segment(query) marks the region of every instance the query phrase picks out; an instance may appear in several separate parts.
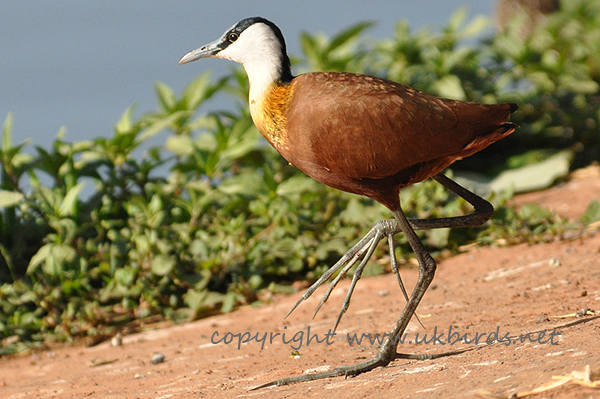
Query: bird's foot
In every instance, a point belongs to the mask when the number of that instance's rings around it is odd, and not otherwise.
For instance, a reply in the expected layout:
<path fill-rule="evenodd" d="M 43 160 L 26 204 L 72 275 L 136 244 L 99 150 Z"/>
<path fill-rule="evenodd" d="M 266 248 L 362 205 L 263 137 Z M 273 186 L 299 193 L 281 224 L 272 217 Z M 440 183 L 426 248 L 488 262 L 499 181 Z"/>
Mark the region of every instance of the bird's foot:
<path fill-rule="evenodd" d="M 345 376 L 345 378 L 358 375 L 372 370 L 378 367 L 386 367 L 395 357 L 395 350 L 393 347 L 389 346 L 392 350 L 392 357 L 390 354 L 380 350 L 374 358 L 354 365 L 343 365 L 332 370 L 318 373 L 309 374 L 293 377 L 282 378 L 250 389 L 251 390 L 256 390 L 272 386 L 281 386 L 291 384 L 341 376 Z"/>
<path fill-rule="evenodd" d="M 328 378 L 332 378 L 340 376 L 351 377 L 370 371 L 378 367 L 385 367 L 392 361 L 396 359 L 417 360 L 421 361 L 426 360 L 432 360 L 444 357 L 453 356 L 481 348 L 476 346 L 453 351 L 433 354 L 416 354 L 396 353 L 392 346 L 384 344 L 375 357 L 369 360 L 350 366 L 344 365 L 329 371 L 279 379 L 252 388 L 249 390 L 256 390 L 272 386 L 279 386 L 288 385 L 301 382 L 305 382 Z"/>
<path fill-rule="evenodd" d="M 307 299 L 324 283 L 331 278 L 334 273 L 340 270 L 339 274 L 332 280 L 327 290 L 322 297 L 313 317 L 317 314 L 321 307 L 328 299 L 331 293 L 341 279 L 345 277 L 349 270 L 362 258 L 362 260 L 355 270 L 351 283 L 334 327 L 335 332 L 342 317 L 348 309 L 354 289 L 368 261 L 371 257 L 378 243 L 384 238 L 388 238 L 392 268 L 397 277 L 401 289 L 406 300 L 409 300 L 399 273 L 396 260 L 393 239 L 394 235 L 402 231 L 395 219 L 378 221 L 370 231 L 356 244 L 349 250 L 329 269 L 314 283 L 310 286 L 301 298 L 299 299 L 286 316 L 287 317 L 295 310 L 300 303 Z"/>

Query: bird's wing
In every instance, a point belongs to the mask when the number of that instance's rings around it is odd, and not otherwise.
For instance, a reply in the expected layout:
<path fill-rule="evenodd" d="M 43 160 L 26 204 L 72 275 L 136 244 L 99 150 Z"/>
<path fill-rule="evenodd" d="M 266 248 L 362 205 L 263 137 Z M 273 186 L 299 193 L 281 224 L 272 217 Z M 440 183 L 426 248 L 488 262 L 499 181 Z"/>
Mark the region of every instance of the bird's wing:
<path fill-rule="evenodd" d="M 394 175 L 414 165 L 458 152 L 478 134 L 474 126 L 469 126 L 469 121 L 461 121 L 455 110 L 461 103 L 433 97 L 396 83 L 363 75 L 332 73 L 311 73 L 295 78 L 293 95 L 287 117 L 287 128 L 291 149 L 295 152 L 294 156 L 323 167 L 338 175 L 351 178 L 382 178 Z"/>

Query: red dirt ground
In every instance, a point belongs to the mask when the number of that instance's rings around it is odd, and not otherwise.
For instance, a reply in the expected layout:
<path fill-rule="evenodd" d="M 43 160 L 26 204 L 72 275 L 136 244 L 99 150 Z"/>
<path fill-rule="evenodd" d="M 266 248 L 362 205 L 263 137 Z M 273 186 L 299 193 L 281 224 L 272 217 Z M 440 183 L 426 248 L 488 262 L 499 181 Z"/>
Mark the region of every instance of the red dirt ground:
<path fill-rule="evenodd" d="M 306 344 L 307 328 L 321 340 L 334 325 L 339 307 L 349 285 L 349 280 L 342 281 L 315 320 L 311 318 L 323 287 L 284 321 L 285 315 L 302 293 L 273 297 L 270 303 L 259 307 L 246 306 L 230 314 L 216 316 L 186 324 L 152 329 L 123 337 L 123 346 L 113 347 L 109 341 L 89 348 L 78 345 L 0 359 L 0 398 L 7 398 L 262 398 L 314 397 L 443 398 L 453 397 L 494 398 L 517 397 L 554 381 L 553 377 L 584 371 L 587 364 L 593 372 L 600 370 L 600 319 L 593 316 L 576 317 L 575 313 L 585 308 L 600 311 L 600 236 L 595 229 L 547 244 L 475 249 L 440 262 L 435 279 L 418 310 L 424 329 L 413 319 L 407 330 L 407 342 L 398 349 L 405 353 L 440 353 L 465 348 L 478 349 L 433 360 L 397 360 L 388 366 L 351 378 L 340 377 L 254 391 L 248 389 L 278 378 L 355 363 L 373 356 L 377 348 L 364 340 L 361 346 L 351 346 L 343 339 L 347 333 L 384 333 L 391 329 L 404 305 L 393 274 L 364 278 L 357 285 L 349 311 L 341 321 L 336 338 L 328 342 Z M 544 191 L 518 196 L 516 204 L 536 202 L 570 218 L 580 217 L 591 200 L 600 198 L 600 173 L 596 166 L 574 173 L 568 182 Z M 229 345 L 210 343 L 214 331 L 221 333 L 286 333 L 286 341 L 303 330 L 305 339 L 297 357 L 291 356 L 293 349 L 278 336 L 264 346 L 255 341 L 237 346 L 237 339 Z M 502 337 L 509 333 L 512 342 L 491 345 L 414 343 L 415 338 L 444 333 L 439 340 L 446 343 L 449 327 L 471 339 L 477 334 L 497 332 Z M 600 398 L 600 387 L 593 388 L 572 379 L 560 387 L 527 397 L 538 398 Z M 402 270 L 405 283 L 412 288 L 417 276 L 417 270 Z M 165 355 L 165 361 L 156 365 L 150 362 L 156 351 Z M 521 343 L 521 333 L 547 331 L 542 338 L 537 332 Z"/>

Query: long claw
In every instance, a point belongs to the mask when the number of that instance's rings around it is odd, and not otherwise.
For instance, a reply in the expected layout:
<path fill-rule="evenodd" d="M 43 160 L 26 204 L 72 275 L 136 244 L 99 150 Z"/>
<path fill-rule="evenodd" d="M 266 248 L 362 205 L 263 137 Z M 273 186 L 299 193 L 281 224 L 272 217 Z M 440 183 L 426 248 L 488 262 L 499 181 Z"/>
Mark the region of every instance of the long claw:
<path fill-rule="evenodd" d="M 286 315 L 284 319 L 288 317 L 302 302 L 310 297 L 318 287 L 322 285 L 325 281 L 329 279 L 333 273 L 335 273 L 338 269 L 344 265 L 340 259 L 337 263 L 325 272 L 316 282 L 311 285 Z"/>
<path fill-rule="evenodd" d="M 382 233 L 378 231 L 376 236 L 372 240 L 367 253 L 357 268 L 352 279 L 352 281 L 345 298 L 333 330 L 335 332 L 340 321 L 342 317 L 346 312 L 349 306 L 351 297 L 353 293 L 355 287 L 358 281 L 361 277 L 363 271 L 368 261 L 371 257 L 377 245 L 383 237 Z"/>
<path fill-rule="evenodd" d="M 389 233 L 388 237 L 389 251 L 390 251 L 391 267 L 394 274 L 396 275 L 399 286 L 404 297 L 407 303 L 409 299 L 404 285 L 400 275 L 396 257 L 395 252 L 395 244 L 393 239 L 394 235 Z M 423 329 L 426 329 L 415 312 L 414 316 L 417 320 Z"/>
<path fill-rule="evenodd" d="M 350 269 L 360 258 L 364 252 L 364 248 L 361 249 L 339 273 L 330 284 L 327 290 L 322 297 L 320 302 L 317 307 L 313 316 L 313 320 L 317 314 L 322 306 L 328 299 L 330 295 L 333 290 L 337 285 L 341 279 L 345 277 L 347 273 Z M 371 242 L 370 240 L 369 246 Z"/>
<path fill-rule="evenodd" d="M 396 275 L 399 286 L 406 300 L 408 301 L 408 296 L 404 285 L 400 275 L 396 257 L 395 252 L 395 248 L 394 237 L 391 233 L 388 237 L 388 242 L 390 255 L 391 265 L 392 272 Z"/>
<path fill-rule="evenodd" d="M 356 244 L 351 248 L 329 269 L 314 283 L 310 286 L 302 296 L 285 316 L 286 319 L 299 305 L 299 304 L 307 299 L 326 281 L 338 270 L 351 260 L 362 250 L 366 247 L 377 233 L 377 226 L 375 226 Z M 355 259 L 352 264 L 357 261 Z"/>

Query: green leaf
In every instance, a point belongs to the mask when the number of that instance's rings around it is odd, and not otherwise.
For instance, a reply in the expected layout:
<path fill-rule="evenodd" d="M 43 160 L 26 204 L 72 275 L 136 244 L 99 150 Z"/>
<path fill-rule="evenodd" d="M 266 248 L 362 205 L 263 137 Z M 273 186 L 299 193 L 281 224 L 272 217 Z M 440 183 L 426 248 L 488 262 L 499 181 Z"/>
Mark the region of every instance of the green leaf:
<path fill-rule="evenodd" d="M 153 214 L 155 214 L 162 210 L 163 206 L 163 203 L 160 196 L 156 194 L 154 195 L 153 195 L 148 205 L 148 210 Z"/>
<path fill-rule="evenodd" d="M 199 292 L 190 288 L 184 296 L 184 301 L 188 307 L 192 309 L 200 312 L 203 310 L 209 310 L 215 308 L 217 305 L 222 303 L 226 295 L 220 293 L 203 290 Z"/>
<path fill-rule="evenodd" d="M 450 17 L 448 24 L 450 31 L 454 32 L 458 31 L 461 25 L 462 25 L 466 18 L 468 11 L 467 7 L 462 6 L 464 7 L 459 7 Z"/>
<path fill-rule="evenodd" d="M 46 260 L 46 258 L 50 255 L 50 251 L 54 244 L 46 244 L 40 248 L 36 254 L 32 257 L 30 261 L 27 269 L 26 274 L 30 275 L 31 273 L 35 272 L 41 263 Z"/>
<path fill-rule="evenodd" d="M 193 145 L 199 149 L 209 151 L 215 151 L 217 148 L 218 144 L 216 139 L 214 135 L 213 134 L 205 133 L 206 134 L 202 134 L 197 138 L 196 138 Z"/>
<path fill-rule="evenodd" d="M 466 100 L 466 95 L 462 87 L 460 79 L 455 75 L 447 75 L 435 83 L 435 87 L 438 95 L 442 97 L 454 99 L 459 100 Z"/>
<path fill-rule="evenodd" d="M 315 39 L 311 35 L 306 32 L 302 32 L 300 36 L 300 42 L 304 53 L 309 59 L 314 60 L 318 60 L 317 44 Z"/>
<path fill-rule="evenodd" d="M 137 139 L 138 143 L 143 141 L 172 126 L 174 122 L 183 116 L 189 114 L 187 111 L 178 111 L 174 112 L 166 117 L 162 118 L 151 125 L 140 133 Z"/>
<path fill-rule="evenodd" d="M 10 191 L 0 190 L 0 208 L 6 208 L 14 206 L 18 204 L 24 197 L 22 193 Z"/>
<path fill-rule="evenodd" d="M 199 292 L 193 289 L 189 289 L 184 296 L 184 303 L 190 308 L 194 310 L 198 309 L 202 306 L 203 302 L 206 297 L 206 292 L 207 291 L 203 290 Z"/>
<path fill-rule="evenodd" d="M 221 157 L 223 159 L 228 159 L 232 160 L 240 158 L 249 153 L 257 148 L 259 144 L 259 140 L 260 136 L 256 130 L 256 134 L 248 134 L 243 136 L 241 140 L 237 141 L 236 143 L 230 144 L 226 150 L 222 152 Z"/>
<path fill-rule="evenodd" d="M 263 177 L 258 173 L 254 173 L 250 174 L 233 176 L 223 180 L 222 184 L 218 185 L 219 190 L 227 194 L 250 195 L 254 196 L 265 192 L 265 188 L 263 182 Z"/>
<path fill-rule="evenodd" d="M 67 134 L 67 129 L 64 125 L 60 127 L 58 133 L 57 131 L 56 137 L 57 143 L 54 144 L 61 144 L 64 138 Z"/>
<path fill-rule="evenodd" d="M 65 217 L 74 216 L 77 208 L 78 198 L 79 193 L 85 185 L 85 182 L 81 182 L 70 189 L 65 196 L 61 203 L 59 210 L 59 215 Z"/>
<path fill-rule="evenodd" d="M 128 287 L 134 284 L 137 274 L 137 270 L 131 267 L 126 267 L 115 270 L 115 280 L 120 284 L 126 287 Z"/>
<path fill-rule="evenodd" d="M 121 117 L 115 126 L 115 132 L 118 134 L 122 134 L 129 133 L 132 127 L 131 119 L 133 111 L 135 107 L 132 105 L 125 110 L 121 116 Z"/>
<path fill-rule="evenodd" d="M 185 89 L 183 96 L 185 100 L 187 109 L 190 110 L 195 110 L 199 105 L 202 101 L 211 96 L 214 91 L 211 90 L 210 83 L 210 74 L 211 73 L 207 72 L 202 74 L 192 81 Z"/>
<path fill-rule="evenodd" d="M 233 310 L 235 305 L 238 301 L 241 301 L 245 298 L 241 294 L 233 292 L 228 292 L 223 299 L 222 304 L 221 311 L 224 313 L 229 313 Z"/>
<path fill-rule="evenodd" d="M 465 28 L 461 33 L 463 37 L 469 37 L 474 36 L 480 33 L 485 29 L 491 25 L 491 21 L 489 17 L 482 15 L 477 15 Z"/>
<path fill-rule="evenodd" d="M 539 190 L 548 187 L 559 178 L 567 175 L 569 171 L 571 161 L 573 157 L 573 153 L 569 150 L 564 150 L 541 162 L 533 165 L 529 165 L 516 169 L 503 172 L 495 179 L 490 184 L 492 191 L 499 192 L 513 188 L 515 193 Z"/>
<path fill-rule="evenodd" d="M 525 204 L 519 209 L 518 214 L 522 219 L 528 220 L 532 224 L 536 224 L 541 223 L 544 219 L 548 219 L 551 217 L 551 213 L 548 209 L 544 208 L 538 204 L 532 203 L 528 203 L 530 204 Z"/>
<path fill-rule="evenodd" d="M 346 208 L 340 215 L 340 216 L 346 223 L 354 225 L 357 224 L 365 223 L 365 219 L 370 219 L 370 216 L 368 212 L 366 212 L 366 208 L 364 204 L 360 202 L 359 198 L 351 198 Z"/>
<path fill-rule="evenodd" d="M 528 164 L 519 168 L 507 170 L 501 173 L 493 179 L 487 177 L 473 172 L 464 172 L 459 175 L 455 176 L 458 183 L 466 186 L 482 195 L 492 192 L 500 193 L 510 191 L 516 193 L 533 191 L 543 189 L 548 187 L 559 178 L 567 176 L 569 171 L 571 160 L 574 154 L 569 149 L 558 153 L 540 162 L 533 164 Z"/>
<path fill-rule="evenodd" d="M 299 193 L 306 191 L 314 191 L 319 188 L 319 183 L 314 180 L 314 179 L 306 177 L 302 175 L 296 175 L 282 182 L 277 188 L 276 193 L 281 196 Z"/>
<path fill-rule="evenodd" d="M 449 241 L 450 229 L 448 228 L 444 228 L 440 229 L 435 229 L 427 231 L 427 240 L 428 244 L 434 247 L 440 248 L 444 248 L 448 246 Z"/>
<path fill-rule="evenodd" d="M 188 156 L 192 154 L 194 150 L 193 145 L 193 141 L 189 136 L 185 135 L 178 135 L 176 136 L 169 136 L 166 141 L 165 147 L 176 155 L 179 156 Z"/>
<path fill-rule="evenodd" d="M 584 214 L 580 219 L 583 224 L 588 225 L 600 221 L 600 204 L 597 200 L 593 200 L 588 206 Z"/>
<path fill-rule="evenodd" d="M 177 101 L 175 95 L 173 91 L 170 87 L 165 84 L 161 82 L 155 82 L 155 88 L 158 99 L 160 103 L 165 111 L 172 111 L 175 107 Z"/>
<path fill-rule="evenodd" d="M 155 256 L 151 263 L 151 269 L 153 273 L 160 276 L 164 276 L 169 274 L 175 266 L 176 262 L 173 258 L 165 255 L 160 254 Z"/>
<path fill-rule="evenodd" d="M 568 76 L 561 79 L 563 85 L 569 90 L 575 93 L 586 94 L 597 94 L 600 87 L 596 81 L 590 80 L 580 80 L 575 78 L 571 76 Z"/>
<path fill-rule="evenodd" d="M 3 125 L 2 138 L 2 147 L 0 150 L 4 150 L 5 151 L 10 148 L 11 148 L 12 144 L 11 143 L 11 135 L 13 123 L 13 116 L 12 112 L 9 112 L 6 117 Z"/>
<path fill-rule="evenodd" d="M 361 34 L 364 30 L 369 28 L 377 24 L 373 21 L 366 22 L 361 22 L 351 26 L 340 33 L 334 37 L 329 45 L 328 51 L 331 52 L 344 45 Z"/>

